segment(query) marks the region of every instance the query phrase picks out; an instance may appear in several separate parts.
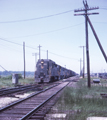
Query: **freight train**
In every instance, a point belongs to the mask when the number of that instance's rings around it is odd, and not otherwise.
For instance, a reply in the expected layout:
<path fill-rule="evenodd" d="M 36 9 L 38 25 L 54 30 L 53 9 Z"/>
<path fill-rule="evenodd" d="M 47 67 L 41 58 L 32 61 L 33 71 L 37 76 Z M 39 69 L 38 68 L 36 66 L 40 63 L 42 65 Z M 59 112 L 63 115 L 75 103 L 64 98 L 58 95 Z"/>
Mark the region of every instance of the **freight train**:
<path fill-rule="evenodd" d="M 39 59 L 36 65 L 35 78 L 35 82 L 40 83 L 46 83 L 55 81 L 63 79 L 74 76 L 77 74 L 73 71 L 60 66 L 60 65 L 57 64 L 53 61 L 49 59 L 41 59 L 40 61 Z"/>

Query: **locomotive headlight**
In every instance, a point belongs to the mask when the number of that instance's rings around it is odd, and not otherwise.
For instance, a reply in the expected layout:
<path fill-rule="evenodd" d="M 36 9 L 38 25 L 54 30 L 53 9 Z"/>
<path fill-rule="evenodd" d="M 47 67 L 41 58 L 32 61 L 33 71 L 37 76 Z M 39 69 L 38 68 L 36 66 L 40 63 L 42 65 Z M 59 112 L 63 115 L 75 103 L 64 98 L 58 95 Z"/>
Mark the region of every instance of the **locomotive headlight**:
<path fill-rule="evenodd" d="M 45 62 L 41 61 L 42 64 Z"/>

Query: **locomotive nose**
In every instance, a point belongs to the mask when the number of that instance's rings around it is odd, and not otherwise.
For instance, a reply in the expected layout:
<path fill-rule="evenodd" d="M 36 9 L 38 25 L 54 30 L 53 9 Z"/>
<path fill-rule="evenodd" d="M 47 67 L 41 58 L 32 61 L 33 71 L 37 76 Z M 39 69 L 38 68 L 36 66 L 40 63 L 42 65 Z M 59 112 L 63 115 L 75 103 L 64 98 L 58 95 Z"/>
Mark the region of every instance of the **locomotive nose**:
<path fill-rule="evenodd" d="M 42 70 L 40 73 L 40 78 L 41 82 L 44 82 L 44 72 Z"/>
<path fill-rule="evenodd" d="M 44 76 L 44 74 L 42 70 L 40 73 L 40 76 Z"/>
<path fill-rule="evenodd" d="M 44 74 L 42 72 L 40 76 L 41 83 L 45 82 L 44 81 Z"/>

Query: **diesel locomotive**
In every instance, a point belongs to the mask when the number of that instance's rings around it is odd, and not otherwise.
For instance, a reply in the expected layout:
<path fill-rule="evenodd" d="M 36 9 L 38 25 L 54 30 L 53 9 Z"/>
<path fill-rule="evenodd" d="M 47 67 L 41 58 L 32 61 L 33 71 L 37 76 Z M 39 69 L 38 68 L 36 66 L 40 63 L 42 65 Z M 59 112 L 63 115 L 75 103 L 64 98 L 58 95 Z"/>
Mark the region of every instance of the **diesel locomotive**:
<path fill-rule="evenodd" d="M 45 83 L 56 81 L 62 79 L 64 79 L 70 77 L 77 75 L 76 74 L 74 71 L 66 69 L 67 68 L 61 67 L 61 66 L 57 64 L 53 61 L 49 59 L 41 59 L 40 61 L 39 59 L 36 65 L 35 78 L 35 82 L 40 83 L 44 82 Z"/>

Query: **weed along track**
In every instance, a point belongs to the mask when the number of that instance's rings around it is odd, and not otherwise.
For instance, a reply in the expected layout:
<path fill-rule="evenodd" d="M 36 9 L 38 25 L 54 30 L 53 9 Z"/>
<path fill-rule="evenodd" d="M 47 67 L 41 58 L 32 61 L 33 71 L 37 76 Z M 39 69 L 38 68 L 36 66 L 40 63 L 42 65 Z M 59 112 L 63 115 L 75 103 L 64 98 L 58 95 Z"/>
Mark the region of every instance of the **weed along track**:
<path fill-rule="evenodd" d="M 68 82 L 64 82 L 58 85 L 56 85 L 41 91 L 30 96 L 24 99 L 18 101 L 1 109 L 0 110 L 0 120 L 18 120 L 35 119 L 43 120 L 45 115 L 54 103 L 52 100 L 56 94 L 60 91 L 66 86 L 70 83 Z"/>

